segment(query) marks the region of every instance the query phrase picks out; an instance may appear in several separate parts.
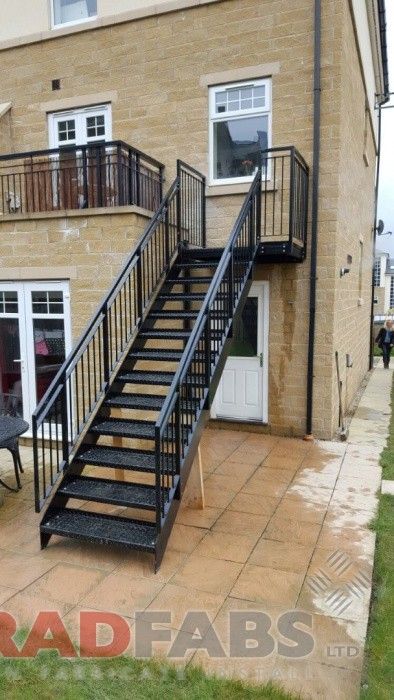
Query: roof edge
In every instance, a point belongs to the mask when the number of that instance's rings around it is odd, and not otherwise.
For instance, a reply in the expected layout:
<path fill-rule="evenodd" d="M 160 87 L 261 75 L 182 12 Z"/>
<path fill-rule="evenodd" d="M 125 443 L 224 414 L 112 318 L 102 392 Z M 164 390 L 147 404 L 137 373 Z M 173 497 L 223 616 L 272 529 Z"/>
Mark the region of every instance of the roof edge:
<path fill-rule="evenodd" d="M 380 33 L 381 55 L 383 71 L 384 94 L 384 98 L 381 104 L 384 104 L 389 101 L 390 97 L 389 78 L 388 61 L 387 38 L 387 30 L 386 13 L 385 0 L 377 0 L 378 5 L 379 27 Z"/>

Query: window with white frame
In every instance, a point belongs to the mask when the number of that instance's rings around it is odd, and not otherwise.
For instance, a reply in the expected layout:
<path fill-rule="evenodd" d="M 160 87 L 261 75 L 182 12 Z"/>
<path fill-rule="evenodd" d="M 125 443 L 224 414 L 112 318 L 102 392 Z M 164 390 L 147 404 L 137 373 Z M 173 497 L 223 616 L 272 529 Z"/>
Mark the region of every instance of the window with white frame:
<path fill-rule="evenodd" d="M 378 287 L 380 287 L 381 281 L 381 262 L 380 258 L 376 260 L 375 259 L 374 268 L 374 285 Z"/>
<path fill-rule="evenodd" d="M 110 105 L 102 105 L 102 106 L 82 108 L 65 112 L 53 113 L 49 115 L 49 139 L 51 148 L 57 148 L 62 146 L 81 145 L 100 142 L 111 141 L 112 136 L 111 131 L 111 110 Z"/>
<path fill-rule="evenodd" d="M 228 184 L 250 181 L 262 160 L 261 153 L 270 146 L 271 134 L 271 82 L 268 78 L 263 80 L 254 80 L 228 85 L 217 86 L 210 88 L 209 102 L 210 106 L 210 180 L 212 184 Z"/>
<path fill-rule="evenodd" d="M 54 27 L 60 26 L 66 24 L 82 22 L 97 16 L 97 0 L 52 0 L 52 23 Z"/>

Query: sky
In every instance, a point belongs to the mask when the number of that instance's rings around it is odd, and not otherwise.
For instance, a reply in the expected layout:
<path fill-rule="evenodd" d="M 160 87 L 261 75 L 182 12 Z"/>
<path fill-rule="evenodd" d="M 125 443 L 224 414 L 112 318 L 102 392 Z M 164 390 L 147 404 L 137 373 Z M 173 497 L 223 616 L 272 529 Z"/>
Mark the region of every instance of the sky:
<path fill-rule="evenodd" d="M 378 217 L 384 221 L 385 225 L 385 230 L 393 232 L 392 236 L 382 236 L 377 238 L 377 248 L 388 252 L 394 258 L 394 94 L 387 105 L 393 105 L 392 109 L 382 109 L 382 135 L 380 179 L 378 206 Z M 386 0 L 387 35 L 388 43 L 389 74 L 390 86 L 390 90 L 394 93 L 394 2 L 391 0 Z"/>

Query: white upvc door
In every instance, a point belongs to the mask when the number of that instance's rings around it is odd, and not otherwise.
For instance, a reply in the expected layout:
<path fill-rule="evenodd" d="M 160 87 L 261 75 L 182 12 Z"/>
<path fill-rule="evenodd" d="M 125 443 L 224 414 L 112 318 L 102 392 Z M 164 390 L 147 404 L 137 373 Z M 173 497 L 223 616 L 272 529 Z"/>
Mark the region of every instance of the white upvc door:
<path fill-rule="evenodd" d="M 31 426 L 31 416 L 71 348 L 70 300 L 68 282 L 39 282 L 7 283 L 0 282 L 0 413 L 22 416 Z"/>
<path fill-rule="evenodd" d="M 234 329 L 232 347 L 223 372 L 216 394 L 211 413 L 213 418 L 221 418 L 242 421 L 268 422 L 268 282 L 255 282 L 252 286 L 241 316 L 236 324 Z"/>

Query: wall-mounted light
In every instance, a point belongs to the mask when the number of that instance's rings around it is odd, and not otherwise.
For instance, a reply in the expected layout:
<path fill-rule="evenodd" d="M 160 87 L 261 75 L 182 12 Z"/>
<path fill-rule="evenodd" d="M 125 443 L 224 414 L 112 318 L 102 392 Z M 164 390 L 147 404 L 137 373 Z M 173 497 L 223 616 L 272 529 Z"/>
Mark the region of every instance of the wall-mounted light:
<path fill-rule="evenodd" d="M 350 269 L 345 267 L 341 267 L 343 268 L 340 268 L 340 277 L 342 277 L 350 272 Z"/>
<path fill-rule="evenodd" d="M 353 362 L 352 358 L 350 354 L 346 354 L 346 367 L 348 368 L 352 368 L 353 366 Z"/>

